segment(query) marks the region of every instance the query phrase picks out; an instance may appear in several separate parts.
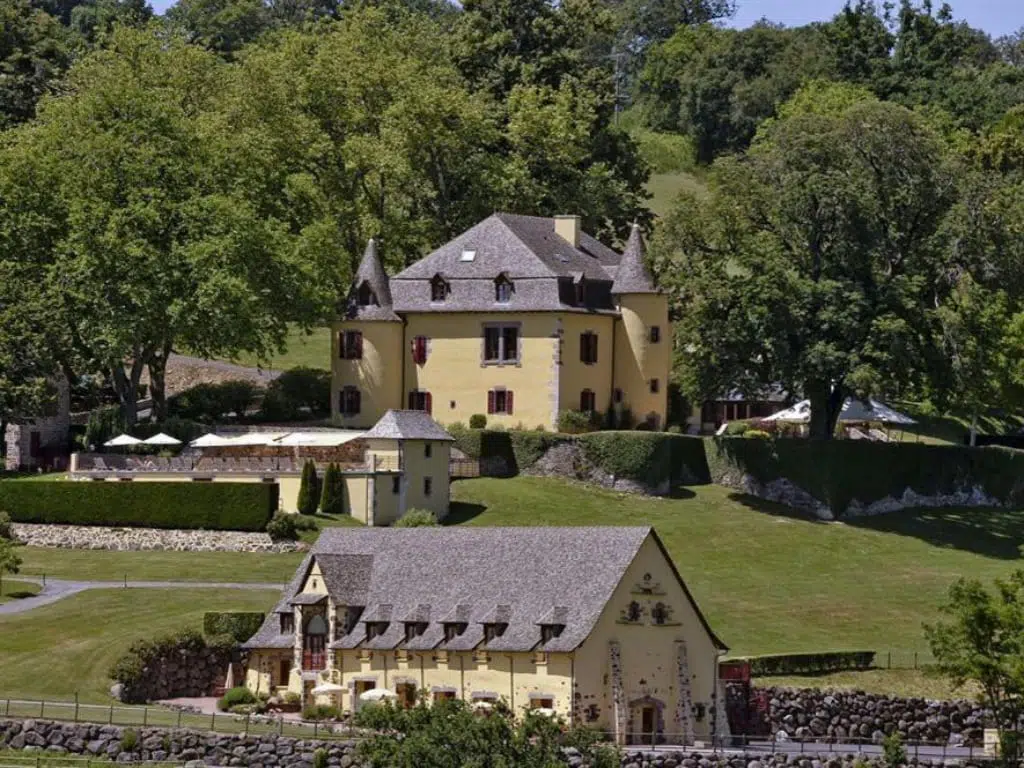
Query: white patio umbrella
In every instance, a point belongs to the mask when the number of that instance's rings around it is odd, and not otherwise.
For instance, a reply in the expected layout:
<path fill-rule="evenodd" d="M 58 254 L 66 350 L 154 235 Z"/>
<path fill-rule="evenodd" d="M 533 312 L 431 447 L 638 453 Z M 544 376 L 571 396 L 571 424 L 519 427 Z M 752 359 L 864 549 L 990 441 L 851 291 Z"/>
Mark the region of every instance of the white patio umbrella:
<path fill-rule="evenodd" d="M 385 700 L 393 700 L 398 698 L 397 694 L 389 689 L 379 688 L 374 688 L 361 693 L 358 699 L 362 702 L 377 702 Z"/>
<path fill-rule="evenodd" d="M 316 695 L 325 694 L 338 694 L 343 692 L 346 690 L 344 686 L 334 683 L 326 682 L 318 685 L 312 689 L 312 693 Z"/>
<path fill-rule="evenodd" d="M 181 441 L 164 433 L 159 433 L 143 441 L 143 444 L 153 446 L 173 446 L 180 445 Z"/>
<path fill-rule="evenodd" d="M 126 434 L 121 434 L 104 443 L 104 447 L 127 447 L 142 444 L 144 441 Z"/>
<path fill-rule="evenodd" d="M 208 433 L 190 442 L 190 446 L 194 448 L 219 447 L 231 444 L 228 439 L 212 433 Z"/>
<path fill-rule="evenodd" d="M 536 714 L 548 717 L 555 717 L 557 713 L 554 709 L 550 708 L 535 708 L 530 711 Z"/>

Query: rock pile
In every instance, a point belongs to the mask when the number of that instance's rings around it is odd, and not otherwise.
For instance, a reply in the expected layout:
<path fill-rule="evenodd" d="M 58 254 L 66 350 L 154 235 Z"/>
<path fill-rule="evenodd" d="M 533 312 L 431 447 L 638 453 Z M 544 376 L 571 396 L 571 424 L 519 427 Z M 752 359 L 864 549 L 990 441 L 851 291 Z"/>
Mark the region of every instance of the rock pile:
<path fill-rule="evenodd" d="M 934 701 L 917 698 L 903 698 L 866 693 L 861 691 L 823 691 L 815 689 L 794 689 L 772 688 L 768 690 L 769 704 L 768 717 L 771 729 L 777 740 L 818 741 L 846 741 L 869 740 L 874 743 L 881 743 L 885 736 L 897 731 L 906 742 L 980 746 L 983 742 L 983 729 L 988 716 L 984 709 L 969 701 Z"/>
<path fill-rule="evenodd" d="M 57 548 L 109 550 L 167 551 L 280 553 L 296 551 L 303 547 L 299 542 L 273 542 L 267 533 L 166 529 L 36 524 L 18 523 L 11 526 L 14 538 L 30 546 Z"/>

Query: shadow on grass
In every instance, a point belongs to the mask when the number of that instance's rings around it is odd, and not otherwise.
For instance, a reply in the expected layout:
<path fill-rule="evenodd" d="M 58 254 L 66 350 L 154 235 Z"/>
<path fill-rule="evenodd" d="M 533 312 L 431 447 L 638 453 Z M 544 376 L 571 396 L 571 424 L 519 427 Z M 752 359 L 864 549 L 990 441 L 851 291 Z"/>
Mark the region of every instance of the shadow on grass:
<path fill-rule="evenodd" d="M 453 525 L 458 525 L 469 521 L 486 511 L 487 507 L 481 504 L 465 502 L 457 502 L 453 501 L 450 504 L 449 514 L 444 519 L 442 524 L 446 526 Z"/>
<path fill-rule="evenodd" d="M 683 486 L 679 486 L 672 489 L 667 497 L 672 499 L 685 500 L 696 498 L 696 493 L 688 488 Z"/>
<path fill-rule="evenodd" d="M 1021 560 L 1021 548 L 1024 543 L 1024 510 L 1011 510 L 987 508 L 938 508 L 899 511 L 875 516 L 846 518 L 844 522 L 848 525 L 880 532 L 917 538 L 939 548 L 961 550 L 996 559 Z"/>
<path fill-rule="evenodd" d="M 801 521 L 818 523 L 823 522 L 809 511 L 797 509 L 780 503 L 768 501 L 749 494 L 736 492 L 729 494 L 729 499 L 752 510 L 772 515 L 778 517 L 783 517 Z"/>

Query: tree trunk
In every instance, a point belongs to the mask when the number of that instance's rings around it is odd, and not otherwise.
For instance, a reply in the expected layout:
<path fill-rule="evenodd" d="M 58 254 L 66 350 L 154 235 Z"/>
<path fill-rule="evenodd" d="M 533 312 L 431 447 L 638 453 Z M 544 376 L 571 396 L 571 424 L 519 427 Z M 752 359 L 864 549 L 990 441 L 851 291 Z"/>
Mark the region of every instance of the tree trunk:
<path fill-rule="evenodd" d="M 129 428 L 135 425 L 138 419 L 137 398 L 139 383 L 149 355 L 136 349 L 137 354 L 132 358 L 130 371 L 126 373 L 123 363 L 114 364 L 110 370 L 112 385 L 118 397 L 125 428 Z"/>
<path fill-rule="evenodd" d="M 150 377 L 149 392 L 153 405 L 153 420 L 162 423 L 167 419 L 167 408 L 165 384 L 167 359 L 171 350 L 171 345 L 168 343 L 149 360 L 148 367 Z"/>
<path fill-rule="evenodd" d="M 969 437 L 969 445 L 972 447 L 976 446 L 978 414 L 975 410 L 972 414 Z"/>
<path fill-rule="evenodd" d="M 846 395 L 845 388 L 841 385 L 831 385 L 826 382 L 808 382 L 805 388 L 805 394 L 810 401 L 811 413 L 809 427 L 809 438 L 819 440 L 829 440 L 833 438 L 836 425 Z"/>

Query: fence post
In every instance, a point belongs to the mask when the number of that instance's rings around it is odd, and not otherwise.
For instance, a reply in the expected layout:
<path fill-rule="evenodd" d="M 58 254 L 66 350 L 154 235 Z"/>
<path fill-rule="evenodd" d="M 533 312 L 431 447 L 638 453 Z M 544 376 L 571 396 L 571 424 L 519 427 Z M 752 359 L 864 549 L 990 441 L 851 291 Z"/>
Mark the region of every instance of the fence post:
<path fill-rule="evenodd" d="M 314 739 L 317 738 L 318 730 L 318 721 L 314 719 Z"/>
<path fill-rule="evenodd" d="M 40 703 L 40 718 L 44 717 L 45 704 L 45 700 L 41 700 Z"/>
<path fill-rule="evenodd" d="M 251 714 L 247 712 L 246 715 L 244 731 L 244 736 L 248 736 L 249 727 Z"/>
<path fill-rule="evenodd" d="M 892 661 L 891 663 L 892 654 L 891 650 L 887 652 L 887 669 L 891 669 L 892 667 Z"/>
<path fill-rule="evenodd" d="M 79 696 L 78 691 L 75 691 L 75 707 L 74 722 L 77 723 L 79 714 Z"/>
<path fill-rule="evenodd" d="M 112 703 L 110 706 L 108 724 L 113 724 L 113 710 L 114 708 Z"/>
<path fill-rule="evenodd" d="M 125 573 L 124 576 L 124 588 L 127 588 L 127 573 Z"/>
<path fill-rule="evenodd" d="M 10 704 L 10 700 L 9 697 L 6 701 L 5 708 L 5 717 L 9 717 Z"/>
<path fill-rule="evenodd" d="M 180 708 L 177 713 L 177 728 L 180 729 L 181 727 L 182 714 L 182 710 Z"/>
<path fill-rule="evenodd" d="M 916 650 L 914 653 L 913 669 L 916 670 L 918 669 L 918 653 Z"/>
<path fill-rule="evenodd" d="M 215 730 L 215 723 L 216 711 L 214 710 L 211 715 L 211 725 L 210 730 L 213 731 Z"/>
<path fill-rule="evenodd" d="M 143 724 L 142 722 L 143 727 L 146 727 L 148 723 L 148 706 L 144 706 L 143 711 Z"/>

